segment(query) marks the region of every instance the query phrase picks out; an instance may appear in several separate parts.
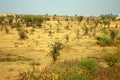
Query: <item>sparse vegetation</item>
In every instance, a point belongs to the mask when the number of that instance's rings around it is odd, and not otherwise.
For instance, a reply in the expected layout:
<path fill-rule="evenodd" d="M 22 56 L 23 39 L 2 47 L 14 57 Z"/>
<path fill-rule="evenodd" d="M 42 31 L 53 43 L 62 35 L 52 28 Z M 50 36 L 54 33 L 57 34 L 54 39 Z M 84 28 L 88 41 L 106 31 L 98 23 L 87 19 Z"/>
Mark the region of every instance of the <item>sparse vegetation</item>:
<path fill-rule="evenodd" d="M 90 16 L 88 17 L 84 16 L 67 16 L 69 15 L 64 16 L 60 16 L 56 15 L 52 16 L 47 14 L 45 15 L 14 15 L 10 14 L 12 15 L 1 16 L 0 19 L 0 37 L 1 35 L 0 42 L 1 42 L 0 49 L 0 65 L 1 65 L 0 69 L 2 69 L 0 74 L 1 75 L 5 76 L 2 78 L 0 77 L 1 80 L 4 80 L 3 78 L 9 77 L 17 76 L 16 72 L 20 71 L 20 75 L 18 76 L 19 80 L 119 80 L 120 76 L 120 58 L 119 60 L 120 54 L 120 48 L 118 47 L 120 44 L 120 39 L 119 35 L 120 31 L 119 25 L 120 27 L 119 20 L 113 18 L 116 18 L 112 14 L 110 15 L 98 17 Z M 12 80 L 16 80 L 16 78 L 14 79 L 10 79 Z M 49 46 L 50 43 L 54 43 L 50 45 Z M 4 66 L 7 65 L 10 64 L 9 66 Z M 40 61 L 38 60 L 41 59 Z M 7 75 L 10 74 L 12 75 Z"/>

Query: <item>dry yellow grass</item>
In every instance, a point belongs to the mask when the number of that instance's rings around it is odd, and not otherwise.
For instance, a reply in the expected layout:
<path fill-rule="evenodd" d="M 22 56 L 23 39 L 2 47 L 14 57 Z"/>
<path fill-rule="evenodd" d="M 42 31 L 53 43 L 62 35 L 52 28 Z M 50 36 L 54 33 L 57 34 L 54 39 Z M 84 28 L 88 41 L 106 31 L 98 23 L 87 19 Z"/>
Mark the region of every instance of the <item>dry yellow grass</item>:
<path fill-rule="evenodd" d="M 34 60 L 36 60 L 41 59 L 39 60 L 40 62 L 39 69 L 43 69 L 44 67 L 48 65 L 52 62 L 51 58 L 46 55 L 48 54 L 50 49 L 49 45 L 55 41 L 57 39 L 61 41 L 65 46 L 65 48 L 61 51 L 61 55 L 59 61 L 68 60 L 79 58 L 88 57 L 93 57 L 100 58 L 104 53 L 105 52 L 101 46 L 96 45 L 96 41 L 94 37 L 85 36 L 83 37 L 82 35 L 80 39 L 76 39 L 76 36 L 75 31 L 78 29 L 80 29 L 80 35 L 84 34 L 83 33 L 82 28 L 84 24 L 82 22 L 81 25 L 75 24 L 75 22 L 70 22 L 70 27 L 71 25 L 73 26 L 69 29 L 71 30 L 65 30 L 64 27 L 68 25 L 67 22 L 63 21 L 59 21 L 63 24 L 57 24 L 57 21 L 48 21 L 43 23 L 43 28 L 39 29 L 35 29 L 35 33 L 34 31 L 32 35 L 31 33 L 31 29 L 33 28 L 25 28 L 29 33 L 28 32 L 29 39 L 24 40 L 20 40 L 18 34 L 18 33 L 15 29 L 11 29 L 10 32 L 10 34 L 6 34 L 4 31 L 0 31 L 0 57 L 1 59 L 5 59 L 8 58 L 8 61 L 4 60 L 0 60 L 0 80 L 13 80 L 17 79 L 18 74 L 23 71 L 27 71 L 32 68 L 31 67 L 30 63 Z M 69 42 L 67 43 L 66 44 L 65 35 L 68 34 L 70 38 Z M 112 22 L 111 27 L 113 27 L 117 24 L 120 25 L 120 23 L 118 22 Z M 60 31 L 58 34 L 56 31 L 58 26 L 59 28 L 60 26 Z M 50 30 L 53 32 L 52 36 L 48 36 Z M 112 47 L 106 47 L 106 49 L 111 50 L 114 48 Z M 10 61 L 9 63 L 9 59 L 13 59 L 13 61 Z M 52 25 L 52 28 L 50 29 L 50 25 Z M 97 35 L 99 35 L 99 32 L 97 32 Z"/>

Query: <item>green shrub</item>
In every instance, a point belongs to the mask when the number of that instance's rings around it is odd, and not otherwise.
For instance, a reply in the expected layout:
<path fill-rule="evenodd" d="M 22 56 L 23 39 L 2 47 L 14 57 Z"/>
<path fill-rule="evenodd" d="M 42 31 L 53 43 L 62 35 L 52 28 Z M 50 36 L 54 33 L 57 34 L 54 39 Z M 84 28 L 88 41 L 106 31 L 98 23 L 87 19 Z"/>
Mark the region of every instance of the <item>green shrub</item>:
<path fill-rule="evenodd" d="M 86 72 L 92 73 L 96 72 L 98 69 L 97 61 L 94 59 L 89 58 L 85 59 L 81 59 L 78 63 L 78 66 L 83 70 L 88 71 Z"/>
<path fill-rule="evenodd" d="M 21 26 L 21 24 L 17 22 L 15 24 L 14 22 L 11 26 L 11 28 L 20 28 Z"/>
<path fill-rule="evenodd" d="M 22 17 L 22 21 L 23 19 L 25 23 L 27 26 L 36 26 L 40 27 L 42 22 L 43 22 L 43 17 L 41 16 L 35 16 L 29 15 L 25 15 Z"/>
<path fill-rule="evenodd" d="M 111 53 L 106 53 L 103 58 L 106 63 L 107 63 L 109 67 L 115 66 L 116 62 L 117 64 L 118 59 L 117 55 L 114 53 L 109 52 Z"/>
<path fill-rule="evenodd" d="M 97 43 L 101 46 L 107 46 L 113 44 L 113 40 L 110 38 L 106 36 L 102 36 L 104 37 L 96 37 Z"/>
<path fill-rule="evenodd" d="M 52 57 L 52 58 L 55 63 L 60 55 L 60 52 L 59 52 L 62 48 L 63 50 L 63 44 L 59 42 L 55 42 L 55 43 L 51 45 L 51 49 L 52 48 L 48 55 Z"/>

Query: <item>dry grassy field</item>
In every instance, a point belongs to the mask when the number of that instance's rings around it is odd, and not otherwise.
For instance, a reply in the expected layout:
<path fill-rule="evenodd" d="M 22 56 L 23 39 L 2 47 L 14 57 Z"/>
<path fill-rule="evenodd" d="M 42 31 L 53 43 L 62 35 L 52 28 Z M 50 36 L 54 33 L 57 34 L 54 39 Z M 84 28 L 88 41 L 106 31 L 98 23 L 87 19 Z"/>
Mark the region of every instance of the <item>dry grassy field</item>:
<path fill-rule="evenodd" d="M 73 21 L 67 20 L 69 21 L 61 20 L 57 21 L 57 20 L 44 21 L 41 23 L 41 27 L 39 28 L 35 26 L 33 27 L 27 27 L 25 24 L 21 23 L 19 24 L 22 24 L 22 28 L 26 31 L 27 38 L 22 40 L 19 36 L 19 31 L 15 28 L 11 28 L 11 25 L 9 24 L 4 25 L 0 25 L 1 30 L 0 33 L 0 80 L 16 80 L 19 78 L 19 74 L 23 72 L 26 72 L 32 69 L 33 66 L 37 66 L 37 68 L 41 71 L 45 69 L 45 67 L 49 66 L 49 65 L 53 64 L 53 60 L 52 59 L 48 54 L 49 53 L 51 49 L 50 45 L 54 43 L 56 41 L 58 41 L 62 43 L 64 47 L 61 51 L 60 49 L 60 55 L 57 61 L 55 62 L 58 63 L 64 61 L 74 60 L 76 59 L 80 60 L 82 58 L 93 58 L 98 60 L 102 58 L 105 53 L 111 51 L 115 51 L 116 47 L 116 44 L 120 43 L 119 42 L 116 37 L 116 41 L 117 43 L 108 45 L 103 47 L 98 44 L 97 41 L 96 37 L 99 36 L 103 36 L 105 32 L 102 31 L 103 27 L 104 29 L 104 24 L 102 24 L 102 28 L 100 24 L 99 23 L 96 27 L 92 20 L 89 20 L 90 23 L 88 24 L 86 23 L 86 19 L 84 19 L 79 23 L 78 21 L 74 20 Z M 117 31 L 117 36 L 120 36 L 119 34 L 120 28 L 120 21 L 117 20 L 113 21 L 111 19 L 109 27 L 110 28 L 106 27 L 105 30 L 108 31 L 108 35 L 110 32 L 110 30 L 114 30 Z M 99 65 L 105 68 L 109 66 L 102 60 L 103 61 L 99 61 L 98 65 Z M 84 26 L 85 27 L 89 28 L 88 33 L 85 34 Z M 94 29 L 90 31 L 90 28 L 95 26 L 95 28 Z M 54 80 L 58 80 L 56 79 L 51 79 Z M 11 23 L 15 23 L 14 21 Z M 98 80 L 100 79 L 96 79 L 94 80 Z M 96 21 L 97 19 L 93 20 Z M 116 27 L 117 24 L 117 29 Z"/>

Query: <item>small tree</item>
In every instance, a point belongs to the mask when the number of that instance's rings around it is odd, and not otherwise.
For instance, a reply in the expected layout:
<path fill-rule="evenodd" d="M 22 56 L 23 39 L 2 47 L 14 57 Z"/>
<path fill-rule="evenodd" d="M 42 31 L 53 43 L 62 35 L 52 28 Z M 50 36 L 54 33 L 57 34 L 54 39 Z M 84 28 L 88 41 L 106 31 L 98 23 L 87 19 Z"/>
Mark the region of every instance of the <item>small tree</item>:
<path fill-rule="evenodd" d="M 83 19 L 83 16 L 78 16 L 77 19 L 78 22 L 81 23 Z"/>
<path fill-rule="evenodd" d="M 63 49 L 63 44 L 59 42 L 55 42 L 55 43 L 51 45 L 51 49 L 52 48 L 48 55 L 52 57 L 53 61 L 56 62 L 57 61 L 59 56 L 60 56 L 60 50 Z"/>

